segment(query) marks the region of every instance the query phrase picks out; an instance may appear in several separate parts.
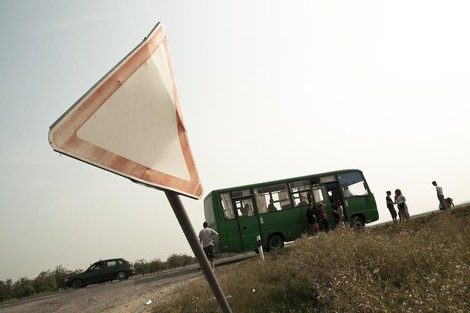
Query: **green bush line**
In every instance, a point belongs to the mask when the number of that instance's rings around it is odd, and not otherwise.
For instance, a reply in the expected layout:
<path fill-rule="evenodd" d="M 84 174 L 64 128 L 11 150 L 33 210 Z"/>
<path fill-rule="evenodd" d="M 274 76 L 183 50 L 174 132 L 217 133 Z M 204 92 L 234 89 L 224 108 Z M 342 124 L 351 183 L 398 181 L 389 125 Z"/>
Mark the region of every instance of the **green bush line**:
<path fill-rule="evenodd" d="M 0 303 L 4 301 L 29 297 L 34 295 L 57 292 L 65 289 L 64 282 L 68 276 L 84 271 L 78 270 L 71 271 L 66 269 L 60 265 L 53 272 L 52 270 L 42 271 L 35 279 L 30 279 L 23 277 L 14 282 L 10 278 L 5 281 L 0 280 Z M 155 259 L 148 262 L 143 259 L 138 260 L 133 263 L 136 271 L 136 275 L 144 275 L 150 273 L 157 273 L 167 269 L 171 269 L 197 263 L 196 258 L 183 254 L 172 254 L 167 259 L 165 263 L 159 259 Z"/>

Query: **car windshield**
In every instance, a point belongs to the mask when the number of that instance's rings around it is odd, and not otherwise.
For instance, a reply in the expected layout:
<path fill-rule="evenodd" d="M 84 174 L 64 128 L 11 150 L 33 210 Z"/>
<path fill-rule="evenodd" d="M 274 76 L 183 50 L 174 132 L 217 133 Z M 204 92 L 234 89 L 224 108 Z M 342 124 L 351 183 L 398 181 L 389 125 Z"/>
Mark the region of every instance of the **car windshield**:
<path fill-rule="evenodd" d="M 100 262 L 98 262 L 92 265 L 88 268 L 89 271 L 98 270 L 102 268 L 102 263 Z"/>

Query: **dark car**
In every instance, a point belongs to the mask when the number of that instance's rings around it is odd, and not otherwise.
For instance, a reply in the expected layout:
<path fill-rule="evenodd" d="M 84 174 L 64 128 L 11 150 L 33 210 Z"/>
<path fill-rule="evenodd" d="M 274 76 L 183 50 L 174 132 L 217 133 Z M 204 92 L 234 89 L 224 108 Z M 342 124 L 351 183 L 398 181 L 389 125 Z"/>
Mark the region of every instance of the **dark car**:
<path fill-rule="evenodd" d="M 100 260 L 91 265 L 87 270 L 81 273 L 70 276 L 65 281 L 65 286 L 72 287 L 76 289 L 84 287 L 88 285 L 98 283 L 115 280 L 115 279 L 124 280 L 135 274 L 135 270 L 132 264 L 122 258 L 116 258 L 114 259 Z"/>

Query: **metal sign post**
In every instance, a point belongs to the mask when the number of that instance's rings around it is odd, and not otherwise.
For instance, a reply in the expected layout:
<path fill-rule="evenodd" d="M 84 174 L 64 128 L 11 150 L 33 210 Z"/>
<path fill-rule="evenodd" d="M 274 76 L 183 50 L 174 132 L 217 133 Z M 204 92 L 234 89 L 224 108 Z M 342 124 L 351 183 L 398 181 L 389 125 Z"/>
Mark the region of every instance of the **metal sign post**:
<path fill-rule="evenodd" d="M 162 24 L 158 23 L 148 36 L 130 53 L 98 82 L 50 127 L 49 142 L 55 151 L 85 162 L 149 187 L 164 190 L 185 235 L 216 297 L 225 313 L 231 311 L 179 198 L 178 194 L 198 199 L 202 196 L 203 191 L 191 152 L 179 104 L 166 36 Z"/>
<path fill-rule="evenodd" d="M 164 191 L 187 239 L 198 261 L 215 296 L 224 313 L 230 313 L 232 312 L 221 288 L 206 256 L 183 206 L 180 198 L 176 193 L 169 191 Z"/>
<path fill-rule="evenodd" d="M 264 260 L 263 246 L 262 245 L 261 237 L 259 234 L 257 237 L 257 241 L 258 251 L 261 259 Z"/>

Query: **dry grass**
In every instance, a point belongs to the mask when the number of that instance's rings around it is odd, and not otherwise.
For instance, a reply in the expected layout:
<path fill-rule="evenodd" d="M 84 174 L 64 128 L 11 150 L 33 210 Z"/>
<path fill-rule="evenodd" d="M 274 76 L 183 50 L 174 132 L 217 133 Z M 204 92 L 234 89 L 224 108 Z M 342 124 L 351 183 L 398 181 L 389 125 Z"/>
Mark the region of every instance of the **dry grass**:
<path fill-rule="evenodd" d="M 216 275 L 233 312 L 442 312 L 470 312 L 470 303 L 467 297 L 470 284 L 470 205 L 404 223 L 355 231 L 343 230 L 320 234 L 315 237 L 302 237 L 291 246 L 276 254 L 268 253 L 264 261 L 253 259 L 217 269 Z M 202 277 L 176 294 L 171 301 L 157 306 L 154 312 L 221 312 L 205 279 Z"/>

